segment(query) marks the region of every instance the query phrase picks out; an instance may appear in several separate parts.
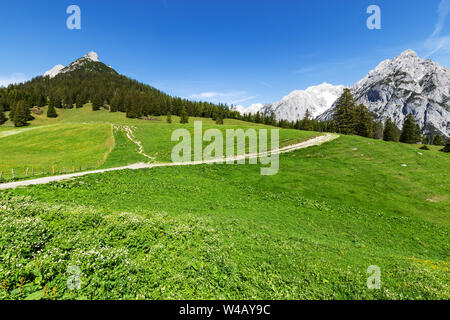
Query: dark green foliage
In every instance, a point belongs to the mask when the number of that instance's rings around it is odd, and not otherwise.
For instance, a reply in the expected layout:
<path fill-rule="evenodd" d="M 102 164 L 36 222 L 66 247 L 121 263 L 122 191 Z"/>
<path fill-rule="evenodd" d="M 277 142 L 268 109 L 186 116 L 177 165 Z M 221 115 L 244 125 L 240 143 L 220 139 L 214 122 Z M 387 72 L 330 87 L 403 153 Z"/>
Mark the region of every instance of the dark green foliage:
<path fill-rule="evenodd" d="M 167 114 L 166 122 L 167 120 L 167 124 L 168 122 L 169 124 L 172 123 L 172 118 L 170 112 Z"/>
<path fill-rule="evenodd" d="M 3 110 L 3 108 L 0 104 L 0 125 L 4 124 L 8 119 L 5 114 Z"/>
<path fill-rule="evenodd" d="M 437 136 L 436 134 L 433 140 L 433 145 L 439 146 L 443 146 L 444 145 L 444 141 L 441 136 L 442 135 L 437 134 Z"/>
<path fill-rule="evenodd" d="M 378 122 L 374 122 L 374 139 L 379 139 L 379 140 L 383 139 L 383 123 L 380 121 L 376 121 Z"/>
<path fill-rule="evenodd" d="M 398 142 L 398 131 L 396 127 L 393 123 L 390 118 L 388 118 L 385 123 L 383 134 L 383 140 L 385 141 L 389 141 Z"/>
<path fill-rule="evenodd" d="M 50 118 L 56 118 L 58 115 L 55 108 L 52 104 L 50 104 L 47 111 L 47 117 Z"/>
<path fill-rule="evenodd" d="M 366 107 L 362 104 L 360 104 L 360 105 L 356 107 L 356 113 L 357 121 L 355 133 L 360 136 L 371 138 L 375 137 L 374 136 L 374 122 L 372 117 L 370 113 Z"/>
<path fill-rule="evenodd" d="M 52 94 L 51 96 L 50 94 L 49 105 L 50 106 L 52 106 L 54 108 L 62 108 L 61 99 L 56 95 Z"/>
<path fill-rule="evenodd" d="M 32 118 L 30 111 L 30 107 L 29 106 L 25 100 L 20 100 L 14 107 L 13 117 L 12 120 L 14 123 L 15 127 L 20 127 L 27 126 L 28 124 L 29 119 Z"/>
<path fill-rule="evenodd" d="M 97 111 L 104 106 L 104 101 L 103 97 L 99 94 L 96 94 L 92 100 L 92 109 L 93 111 Z"/>
<path fill-rule="evenodd" d="M 223 123 L 223 117 L 221 113 L 219 113 L 216 117 L 216 124 L 223 125 L 224 121 Z"/>
<path fill-rule="evenodd" d="M 450 153 L 450 137 L 449 139 L 448 137 L 447 142 L 444 148 L 440 150 L 440 151 L 448 153 Z"/>
<path fill-rule="evenodd" d="M 120 111 L 121 100 L 119 95 L 116 94 L 111 100 L 110 107 L 110 111 L 112 112 L 116 112 Z"/>
<path fill-rule="evenodd" d="M 336 103 L 334 115 L 334 119 L 337 126 L 338 132 L 345 134 L 354 134 L 357 124 L 357 115 L 355 103 L 354 99 L 349 89 L 345 87 L 344 91 Z"/>
<path fill-rule="evenodd" d="M 307 109 L 303 119 L 302 120 L 302 121 L 297 124 L 296 124 L 299 128 L 300 130 L 311 131 L 314 129 L 313 122 L 311 119 L 312 116 L 311 115 L 310 111 Z"/>
<path fill-rule="evenodd" d="M 428 146 L 426 145 L 422 145 L 424 146 L 420 147 L 421 150 L 430 150 Z"/>
<path fill-rule="evenodd" d="M 411 144 L 415 144 L 417 141 L 417 129 L 415 120 L 412 114 L 408 114 L 404 122 L 402 130 L 400 137 L 400 142 Z"/>
<path fill-rule="evenodd" d="M 76 98 L 75 105 L 76 103 L 76 108 L 82 108 L 84 104 L 83 98 L 80 93 Z"/>
<path fill-rule="evenodd" d="M 185 107 L 183 107 L 180 113 L 180 123 L 189 123 L 189 118 Z"/>

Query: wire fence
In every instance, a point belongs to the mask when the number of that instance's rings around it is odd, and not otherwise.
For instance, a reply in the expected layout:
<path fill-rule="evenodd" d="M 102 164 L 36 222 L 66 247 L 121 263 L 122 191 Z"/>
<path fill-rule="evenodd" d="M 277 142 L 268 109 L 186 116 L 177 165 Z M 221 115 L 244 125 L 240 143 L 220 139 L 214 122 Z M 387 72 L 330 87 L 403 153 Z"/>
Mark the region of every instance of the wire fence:
<path fill-rule="evenodd" d="M 104 165 L 104 161 L 96 160 L 98 161 L 94 161 L 79 163 L 73 163 L 68 165 L 54 164 L 50 166 L 46 167 L 41 167 L 37 168 L 33 167 L 22 167 L 0 168 L 0 183 L 42 177 L 56 175 L 66 174 L 91 170 L 99 169 Z"/>

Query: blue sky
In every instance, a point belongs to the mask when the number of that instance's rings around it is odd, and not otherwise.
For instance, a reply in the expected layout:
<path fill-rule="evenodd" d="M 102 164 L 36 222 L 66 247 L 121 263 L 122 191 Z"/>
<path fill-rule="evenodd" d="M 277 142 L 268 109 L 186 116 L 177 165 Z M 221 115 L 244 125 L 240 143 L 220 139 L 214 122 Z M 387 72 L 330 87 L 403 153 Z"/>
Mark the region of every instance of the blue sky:
<path fill-rule="evenodd" d="M 79 1 L 81 0 L 27 1 L 14 0 L 0 3 L 0 38 L 3 44 L 0 53 L 0 85 L 27 79 L 43 73 L 58 63 L 65 65 L 91 51 L 97 51 L 101 61 L 113 67 L 119 72 L 172 94 L 184 97 L 247 106 L 254 103 L 266 103 L 278 101 L 291 91 L 326 82 L 334 84 L 352 85 L 383 60 L 394 57 L 409 48 L 445 66 L 450 68 L 450 18 L 446 19 L 450 0 L 369 0 L 146 0 L 111 1 L 101 0 Z M 66 26 L 66 8 L 73 3 L 81 8 L 81 30 L 68 30 Z M 367 7 L 373 4 L 381 8 L 381 30 L 370 30 L 366 27 Z"/>

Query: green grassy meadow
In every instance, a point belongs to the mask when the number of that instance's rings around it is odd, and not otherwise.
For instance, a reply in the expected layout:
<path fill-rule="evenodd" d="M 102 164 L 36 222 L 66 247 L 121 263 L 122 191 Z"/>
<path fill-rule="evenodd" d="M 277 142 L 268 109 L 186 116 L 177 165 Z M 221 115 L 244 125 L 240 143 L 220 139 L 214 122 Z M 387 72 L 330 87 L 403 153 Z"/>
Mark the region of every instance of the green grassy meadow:
<path fill-rule="evenodd" d="M 276 176 L 260 176 L 260 165 L 205 165 L 128 170 L 91 175 L 72 180 L 0 192 L 0 298 L 5 299 L 450 299 L 449 259 L 450 203 L 450 155 L 435 150 L 423 151 L 416 146 L 381 141 L 352 136 L 341 136 L 336 140 L 317 146 L 280 155 L 280 170 Z M 42 130 L 52 130 L 60 125 L 77 131 L 78 126 L 92 125 L 98 130 L 111 124 L 135 126 L 135 137 L 142 141 L 146 153 L 156 157 L 156 161 L 168 161 L 172 144 L 168 133 L 180 124 L 166 124 L 163 117 L 156 121 L 126 120 L 123 114 L 95 113 L 84 108 L 76 110 L 60 110 L 60 121 L 37 119 L 39 126 L 49 126 L 21 133 L 30 136 Z M 115 146 L 107 157 L 105 166 L 146 161 L 120 130 L 114 129 Z M 280 129 L 281 145 L 304 140 L 319 133 Z M 382 286 L 379 290 L 367 289 L 367 268 L 372 265 L 380 266 Z M 81 290 L 71 290 L 67 288 L 68 266 L 80 267 Z M 256 125 L 227 120 L 224 127 Z M 18 139 L 19 134 L 1 137 L 8 130 L 0 129 L 0 139 Z M 206 127 L 214 127 L 212 120 L 203 119 Z M 101 157 L 102 149 L 88 151 Z M 105 147 L 107 139 L 98 139 Z"/>
<path fill-rule="evenodd" d="M 30 126 L 23 128 L 14 128 L 10 121 L 0 127 L 0 170 L 3 180 L 11 180 L 12 176 L 11 169 L 15 171 L 15 178 L 21 179 L 25 178 L 26 171 L 29 167 L 29 179 L 32 168 L 38 176 L 52 175 L 54 166 L 56 174 L 67 172 L 92 169 L 116 167 L 141 162 L 171 162 L 171 151 L 178 141 L 171 141 L 171 134 L 175 129 L 184 128 L 193 133 L 194 121 L 202 121 L 204 131 L 211 128 L 219 128 L 223 133 L 226 129 L 253 128 L 257 131 L 262 128 L 271 128 L 267 126 L 229 119 L 225 120 L 224 125 L 219 127 L 212 119 L 198 118 L 190 118 L 189 124 L 179 124 L 179 117 L 173 116 L 173 124 L 166 123 L 166 116 L 156 117 L 152 120 L 148 121 L 126 118 L 123 113 L 112 113 L 105 110 L 93 112 L 89 103 L 80 109 L 58 109 L 58 118 L 54 119 L 45 117 L 46 107 L 42 115 L 33 115 L 36 119 L 30 122 Z M 284 129 L 280 129 L 280 147 L 296 143 L 318 135 L 318 133 Z M 131 127 L 136 139 L 142 142 L 146 154 L 155 159 L 151 160 L 137 153 L 139 147 L 127 138 L 124 130 L 125 126 Z"/>

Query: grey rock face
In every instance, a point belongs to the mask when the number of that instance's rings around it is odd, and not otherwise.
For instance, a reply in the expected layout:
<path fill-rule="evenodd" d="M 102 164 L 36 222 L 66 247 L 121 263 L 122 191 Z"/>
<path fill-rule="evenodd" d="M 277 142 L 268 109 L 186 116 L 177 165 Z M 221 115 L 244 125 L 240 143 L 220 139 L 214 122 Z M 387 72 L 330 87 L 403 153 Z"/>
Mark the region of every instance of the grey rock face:
<path fill-rule="evenodd" d="M 351 89 L 357 103 L 363 103 L 373 115 L 375 119 L 383 121 L 389 117 L 401 129 L 407 113 L 412 113 L 417 123 L 421 126 L 423 133 L 439 133 L 445 136 L 450 137 L 450 70 L 430 60 L 422 59 L 412 50 L 407 50 L 394 59 L 383 61 L 363 79 L 355 84 Z M 329 120 L 333 114 L 333 107 L 318 117 L 319 120 Z"/>

